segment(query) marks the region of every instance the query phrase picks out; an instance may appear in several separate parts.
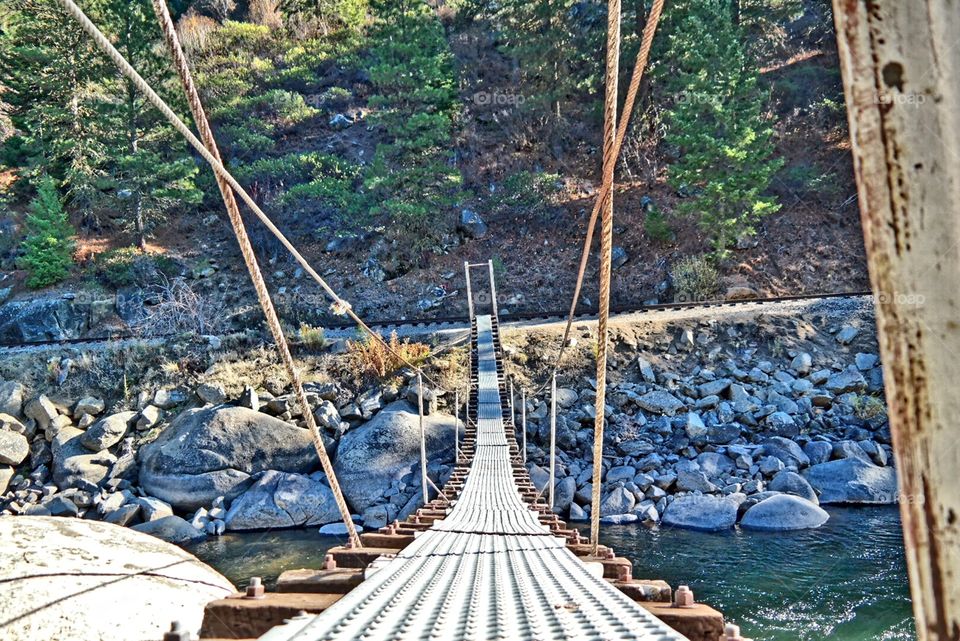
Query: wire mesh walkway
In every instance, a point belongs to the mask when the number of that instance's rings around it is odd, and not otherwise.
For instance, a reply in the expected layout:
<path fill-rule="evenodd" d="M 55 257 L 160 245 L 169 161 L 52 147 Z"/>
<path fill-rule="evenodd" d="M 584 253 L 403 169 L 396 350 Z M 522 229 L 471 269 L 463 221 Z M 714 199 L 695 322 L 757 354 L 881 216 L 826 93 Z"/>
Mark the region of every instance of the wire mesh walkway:
<path fill-rule="evenodd" d="M 568 551 L 563 540 L 552 535 L 523 500 L 514 483 L 511 458 L 512 434 L 508 434 L 503 418 L 503 386 L 498 375 L 495 322 L 491 316 L 477 316 L 475 338 L 476 448 L 463 489 L 444 518 L 425 531 L 393 559 L 319 616 L 296 619 L 261 637 L 268 641 L 313 641 L 341 639 L 509 640 L 596 639 L 681 640 L 685 639 L 632 601 Z"/>

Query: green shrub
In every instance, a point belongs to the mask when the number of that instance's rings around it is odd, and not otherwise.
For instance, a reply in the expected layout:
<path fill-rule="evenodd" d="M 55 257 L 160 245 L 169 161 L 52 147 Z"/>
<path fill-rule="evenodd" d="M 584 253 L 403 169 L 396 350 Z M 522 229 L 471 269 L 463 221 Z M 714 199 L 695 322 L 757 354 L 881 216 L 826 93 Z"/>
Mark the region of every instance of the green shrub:
<path fill-rule="evenodd" d="M 42 288 L 64 280 L 69 274 L 73 264 L 74 238 L 76 233 L 65 212 L 54 179 L 46 177 L 41 180 L 37 189 L 37 194 L 30 206 L 30 213 L 26 219 L 27 236 L 23 243 L 23 255 L 20 261 L 21 266 L 29 272 L 27 285 L 32 288 Z"/>
<path fill-rule="evenodd" d="M 707 256 L 689 256 L 675 264 L 671 272 L 676 301 L 681 302 L 707 301 L 715 298 L 720 288 L 719 274 Z"/>
<path fill-rule="evenodd" d="M 671 241 L 676 237 L 664 214 L 659 209 L 653 208 L 645 213 L 644 222 L 644 230 L 648 237 L 653 240 L 659 242 L 666 242 Z"/>
<path fill-rule="evenodd" d="M 508 208 L 517 215 L 543 214 L 555 201 L 561 189 L 560 178 L 558 174 L 539 172 L 533 172 L 524 170 L 513 174 L 506 178 L 500 188 L 493 195 L 491 199 L 492 205 L 497 211 Z"/>
<path fill-rule="evenodd" d="M 326 347 L 327 343 L 323 328 L 312 326 L 306 323 L 301 323 L 297 333 L 302 344 L 312 347 L 321 348 Z"/>
<path fill-rule="evenodd" d="M 124 247 L 105 252 L 97 257 L 95 261 L 95 267 L 98 277 L 106 284 L 116 288 L 137 284 L 143 286 L 155 282 L 160 279 L 161 274 L 173 273 L 175 266 L 172 260 L 163 255 L 146 253 L 135 247 Z"/>

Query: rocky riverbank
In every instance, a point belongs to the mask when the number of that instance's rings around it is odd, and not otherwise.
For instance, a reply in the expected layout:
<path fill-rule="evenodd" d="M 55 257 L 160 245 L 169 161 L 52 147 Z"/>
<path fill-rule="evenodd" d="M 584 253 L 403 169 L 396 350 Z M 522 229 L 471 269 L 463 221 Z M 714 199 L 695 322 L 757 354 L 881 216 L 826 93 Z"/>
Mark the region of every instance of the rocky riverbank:
<path fill-rule="evenodd" d="M 736 527 L 776 530 L 816 527 L 826 521 L 830 504 L 876 504 L 896 502 L 896 481 L 869 305 L 861 304 L 704 320 L 683 319 L 615 326 L 603 464 L 602 517 L 606 523 L 638 522 L 708 530 Z M 258 361 L 178 354 L 176 372 L 169 364 L 147 367 L 136 392 L 70 387 L 71 382 L 94 380 L 77 372 L 66 385 L 40 384 L 23 364 L 23 381 L 0 383 L 0 507 L 4 514 L 49 515 L 97 519 L 132 527 L 181 543 L 222 532 L 294 527 L 338 528 L 339 517 L 302 416 L 288 389 Z M 360 383 L 341 374 L 344 356 L 329 352 L 322 361 L 310 361 L 321 379 L 307 383 L 308 399 L 356 522 L 372 529 L 406 516 L 420 505 L 419 442 L 415 381 L 402 372 L 381 381 Z M 595 385 L 589 375 L 592 325 L 578 326 L 572 355 L 558 389 L 556 511 L 573 521 L 589 518 Z M 454 421 L 449 394 L 426 390 L 429 475 L 440 486 L 452 469 Z M 504 334 L 512 373 L 534 374 L 548 366 L 556 337 L 549 332 L 513 330 Z M 539 488 L 547 484 L 548 399 L 541 395 L 527 401 L 529 471 Z M 462 346 L 431 365 L 461 381 Z M 203 373 L 181 376 L 184 361 Z M 517 377 L 518 384 L 532 389 L 534 381 Z"/>

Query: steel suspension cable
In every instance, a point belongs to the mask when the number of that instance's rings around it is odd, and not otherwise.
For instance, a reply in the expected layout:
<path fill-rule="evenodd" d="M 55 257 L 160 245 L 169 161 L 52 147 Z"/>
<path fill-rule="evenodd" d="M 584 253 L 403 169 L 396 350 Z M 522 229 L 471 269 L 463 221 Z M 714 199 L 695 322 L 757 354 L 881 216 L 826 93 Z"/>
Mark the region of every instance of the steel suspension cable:
<path fill-rule="evenodd" d="M 604 435 L 608 324 L 612 263 L 613 217 L 613 193 L 611 188 L 603 202 L 601 222 L 601 238 L 599 292 L 599 312 L 596 367 L 595 423 L 594 428 L 591 511 L 591 542 L 594 556 L 598 554 L 600 515 L 603 440 Z M 612 186 L 617 159 L 615 148 L 617 140 L 617 114 L 621 0 L 608 0 L 608 19 L 606 49 L 606 66 L 603 143 L 603 186 Z"/>
<path fill-rule="evenodd" d="M 227 213 L 260 304 L 263 309 L 270 330 L 293 387 L 294 392 L 316 449 L 342 519 L 347 529 L 350 543 L 358 548 L 362 545 L 344 497 L 302 384 L 301 379 L 283 332 L 278 315 L 273 304 L 239 210 L 238 204 L 229 183 L 220 175 L 216 173 L 216 179 Z M 153 7 L 181 82 L 204 146 L 218 162 L 222 159 L 195 85 L 165 0 L 153 0 Z"/>
<path fill-rule="evenodd" d="M 338 295 L 276 226 L 255 201 L 231 174 L 219 159 L 209 152 L 200 140 L 192 133 L 188 127 L 113 46 L 107 38 L 72 0 L 57 0 L 122 72 L 149 101 L 194 148 L 214 170 L 217 176 L 224 180 L 271 233 L 289 252 L 310 277 L 320 285 L 332 302 L 332 307 L 336 313 L 347 315 L 362 330 L 401 362 L 422 375 L 439 390 L 443 388 L 418 366 L 391 347 L 389 343 L 367 325 L 353 310 L 349 303 Z"/>
<path fill-rule="evenodd" d="M 616 140 L 612 150 L 613 157 L 618 158 L 630 123 L 636 99 L 643 76 L 648 63 L 654 37 L 664 8 L 665 0 L 654 0 L 644 28 L 641 43 L 634 66 L 620 121 L 617 128 Z M 612 192 L 612 182 L 602 182 L 588 222 L 574 291 L 558 355 L 554 361 L 553 372 L 557 372 L 568 345 L 571 331 L 584 280 L 591 249 L 596 224 L 605 201 Z M 544 382 L 533 394 L 538 395 L 550 385 L 551 378 L 549 375 Z"/>

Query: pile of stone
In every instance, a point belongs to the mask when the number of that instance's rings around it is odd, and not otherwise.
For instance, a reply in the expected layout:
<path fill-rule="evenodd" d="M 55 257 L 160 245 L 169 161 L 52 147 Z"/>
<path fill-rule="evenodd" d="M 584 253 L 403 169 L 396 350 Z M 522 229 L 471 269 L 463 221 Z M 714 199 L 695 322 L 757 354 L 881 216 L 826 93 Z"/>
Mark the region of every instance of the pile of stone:
<path fill-rule="evenodd" d="M 607 387 L 605 457 L 602 463 L 601 520 L 610 523 L 636 522 L 711 530 L 735 527 L 776 530 L 818 527 L 828 518 L 820 504 L 884 504 L 896 502 L 896 482 L 889 429 L 882 401 L 882 374 L 876 354 L 855 353 L 851 362 L 806 352 L 784 353 L 779 360 L 755 358 L 755 350 L 747 349 L 724 355 L 718 349 L 709 367 L 699 366 L 682 375 L 656 367 L 657 354 L 636 353 L 626 379 Z M 556 510 L 573 521 L 589 519 L 593 468 L 591 457 L 596 392 L 593 380 L 585 379 L 581 388 L 565 387 L 558 390 Z M 538 487 L 547 485 L 549 421 L 546 399 L 529 403 L 527 431 L 532 445 L 529 468 Z M 664 352 L 676 354 L 678 344 L 709 346 L 713 338 L 680 334 L 677 341 L 664 346 Z M 844 328 L 836 333 L 837 345 L 846 345 L 857 334 L 853 328 Z"/>
<path fill-rule="evenodd" d="M 275 383 L 270 391 L 247 388 L 232 402 L 221 385 L 204 383 L 192 390 L 162 389 L 139 395 L 136 409 L 107 412 L 104 400 L 90 397 L 67 403 L 42 395 L 28 400 L 27 390 L 17 382 L 0 383 L 0 508 L 4 514 L 77 517 L 129 526 L 179 544 L 231 531 L 328 525 L 341 521 L 333 495 L 320 466 L 312 438 L 295 397 Z M 375 529 L 413 512 L 421 503 L 419 464 L 419 419 L 413 404 L 418 396 L 415 379 L 403 387 L 381 386 L 353 395 L 334 383 L 308 383 L 307 398 L 328 454 L 336 460 L 336 472 L 357 522 Z M 424 389 L 429 475 L 441 486 L 453 469 L 454 418 L 439 412 L 440 394 Z"/>

